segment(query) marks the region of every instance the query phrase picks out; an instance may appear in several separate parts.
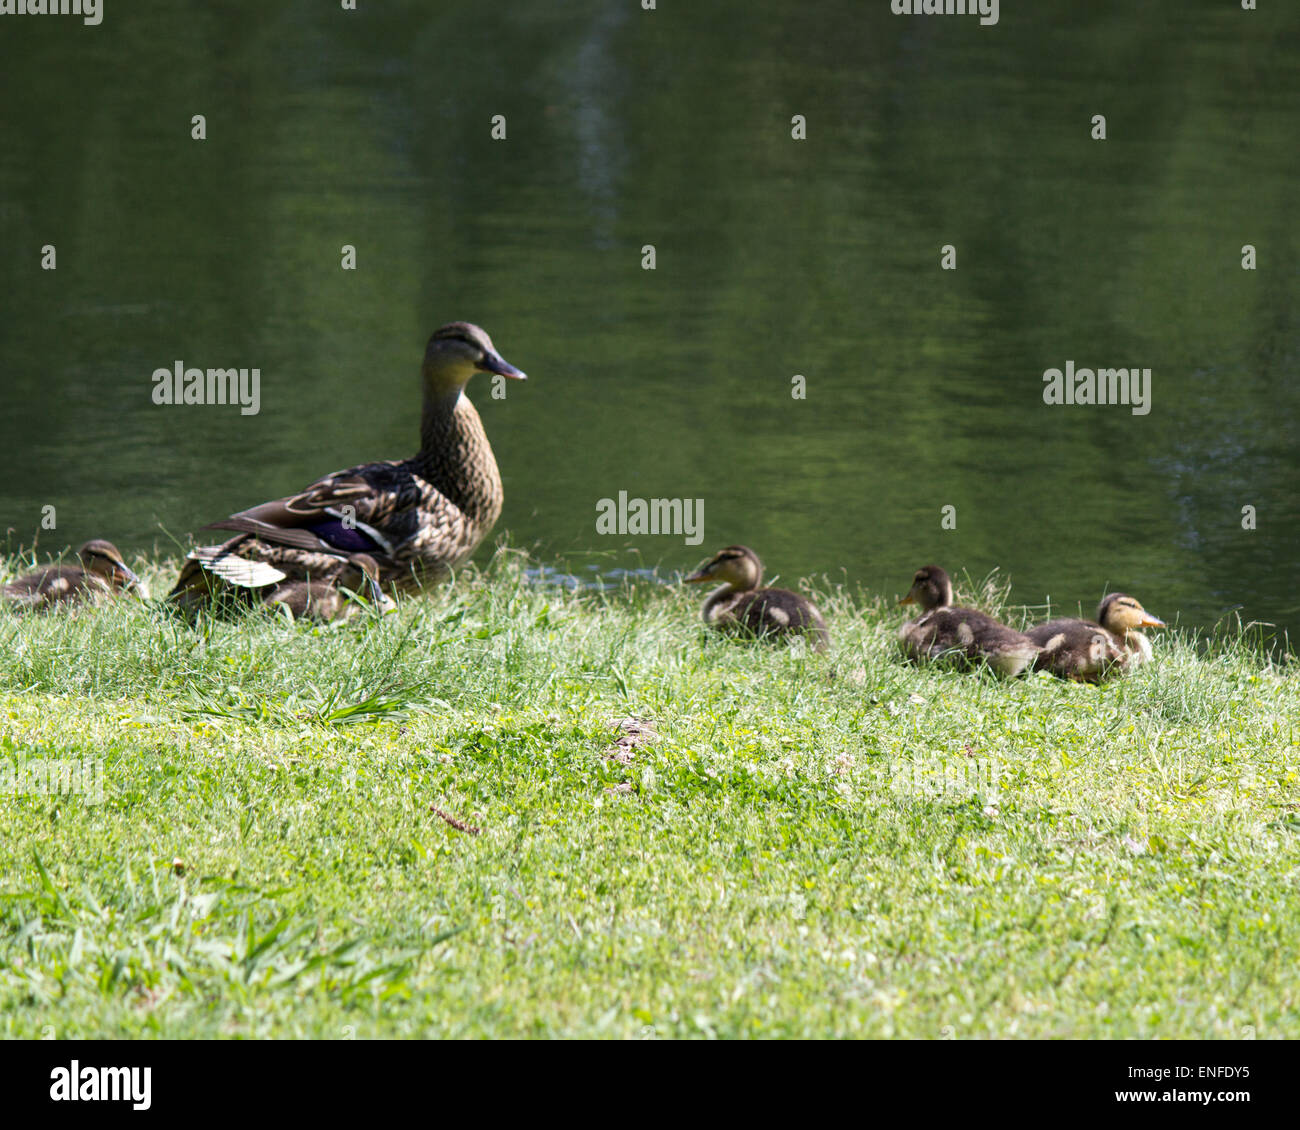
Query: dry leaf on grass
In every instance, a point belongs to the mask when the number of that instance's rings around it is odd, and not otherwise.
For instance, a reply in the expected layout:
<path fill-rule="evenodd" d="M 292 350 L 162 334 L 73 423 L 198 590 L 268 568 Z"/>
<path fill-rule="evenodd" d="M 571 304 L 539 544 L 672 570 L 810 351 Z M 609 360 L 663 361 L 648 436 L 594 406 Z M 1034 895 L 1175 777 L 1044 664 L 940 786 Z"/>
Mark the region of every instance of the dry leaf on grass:
<path fill-rule="evenodd" d="M 613 727 L 620 732 L 614 743 L 606 748 L 602 756 L 608 759 L 616 760 L 623 764 L 629 764 L 633 759 L 635 749 L 656 742 L 660 736 L 650 721 L 628 716 L 613 720 Z"/>

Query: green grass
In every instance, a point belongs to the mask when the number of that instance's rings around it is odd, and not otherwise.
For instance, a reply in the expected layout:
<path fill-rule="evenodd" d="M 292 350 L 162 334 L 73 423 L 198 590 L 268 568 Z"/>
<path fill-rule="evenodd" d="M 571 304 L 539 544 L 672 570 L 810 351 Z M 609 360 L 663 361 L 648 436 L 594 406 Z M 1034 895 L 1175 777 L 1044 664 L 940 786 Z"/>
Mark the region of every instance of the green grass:
<path fill-rule="evenodd" d="M 0 1033 L 12 1036 L 501 1036 L 1300 1037 L 1300 785 L 1296 765 L 1300 688 L 1293 659 L 1271 660 L 1239 636 L 1206 643 L 1164 632 L 1153 665 L 1101 688 L 908 668 L 896 659 L 897 610 L 837 589 L 818 594 L 835 639 L 828 656 L 709 638 L 698 623 L 698 594 L 646 582 L 602 595 L 528 586 L 519 555 L 503 551 L 488 567 L 379 621 L 313 628 L 259 615 L 194 630 L 141 601 L 43 618 L 0 612 L 0 753 L 7 764 L 43 757 L 103 759 L 104 801 L 38 793 L 3 798 L 0 833 Z M 624 715 L 651 720 L 660 736 L 622 761 L 606 756 Z M 175 572 L 158 564 L 146 570 L 157 592 Z M 482 830 L 460 831 L 430 809 Z"/>

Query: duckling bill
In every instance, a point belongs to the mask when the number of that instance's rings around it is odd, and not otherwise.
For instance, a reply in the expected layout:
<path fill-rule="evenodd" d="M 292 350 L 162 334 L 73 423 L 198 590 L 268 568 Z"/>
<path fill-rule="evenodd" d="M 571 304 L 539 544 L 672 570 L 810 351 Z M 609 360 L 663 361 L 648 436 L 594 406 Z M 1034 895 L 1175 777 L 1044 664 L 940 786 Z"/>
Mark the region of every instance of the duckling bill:
<path fill-rule="evenodd" d="M 36 611 L 44 611 L 97 599 L 121 591 L 143 592 L 143 587 L 139 577 L 126 565 L 119 550 L 110 541 L 95 539 L 83 544 L 78 551 L 80 566 L 62 565 L 49 565 L 22 576 L 0 587 L 0 595 L 20 606 Z"/>
<path fill-rule="evenodd" d="M 756 553 L 747 547 L 736 545 L 724 548 L 684 579 L 684 583 L 721 582 L 704 603 L 702 615 L 705 622 L 718 630 L 732 634 L 780 639 L 803 634 L 815 649 L 824 650 L 829 644 L 829 633 L 821 613 L 807 598 L 788 589 L 761 587 L 764 566 Z"/>
<path fill-rule="evenodd" d="M 1053 620 L 1029 629 L 1027 636 L 1042 649 L 1035 663 L 1036 669 L 1049 671 L 1058 677 L 1084 682 L 1096 683 L 1111 675 L 1124 673 L 1152 659 L 1151 641 L 1138 629 L 1145 627 L 1166 627 L 1164 622 L 1148 613 L 1136 599 L 1123 593 L 1111 593 L 1099 604 L 1096 622 L 1075 618 Z"/>
<path fill-rule="evenodd" d="M 1021 674 L 1040 652 L 1038 646 L 1026 636 L 1002 624 L 992 617 L 973 609 L 952 606 L 953 589 L 949 575 L 940 567 L 933 565 L 917 570 L 910 590 L 898 604 L 920 604 L 923 615 L 901 626 L 899 642 L 907 656 L 918 661 L 942 661 L 968 668 L 986 665 L 999 675 L 1010 678 Z"/>

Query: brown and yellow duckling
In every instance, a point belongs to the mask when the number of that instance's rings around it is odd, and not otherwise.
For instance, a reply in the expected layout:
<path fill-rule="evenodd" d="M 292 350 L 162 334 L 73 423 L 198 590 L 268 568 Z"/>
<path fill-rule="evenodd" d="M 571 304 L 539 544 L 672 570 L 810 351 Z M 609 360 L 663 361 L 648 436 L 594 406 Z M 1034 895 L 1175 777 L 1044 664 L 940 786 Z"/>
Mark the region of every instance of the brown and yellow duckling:
<path fill-rule="evenodd" d="M 951 662 L 960 667 L 972 668 L 985 665 L 1006 678 L 1020 675 L 1035 659 L 1039 649 L 1027 636 L 1004 625 L 992 617 L 976 610 L 952 606 L 953 590 L 950 578 L 943 568 L 932 565 L 916 571 L 910 591 L 898 604 L 920 604 L 922 616 L 901 626 L 899 637 L 903 650 L 911 659 Z"/>
<path fill-rule="evenodd" d="M 268 606 L 285 608 L 297 619 L 310 619 L 325 622 L 350 619 L 362 609 L 362 605 L 348 595 L 355 594 L 363 597 L 374 611 L 381 614 L 395 607 L 394 602 L 381 591 L 379 584 L 379 567 L 373 558 L 363 553 L 350 556 L 342 569 L 333 579 L 325 581 L 289 581 L 268 588 L 263 599 Z"/>
<path fill-rule="evenodd" d="M 64 565 L 48 565 L 16 579 L 0 587 L 0 596 L 20 606 L 37 611 L 44 611 L 100 598 L 121 591 L 143 592 L 143 586 L 139 578 L 125 563 L 117 547 L 104 539 L 95 539 L 85 543 L 78 551 L 80 566 Z"/>
<path fill-rule="evenodd" d="M 1062 678 L 1095 683 L 1110 675 L 1124 673 L 1153 658 L 1151 643 L 1138 628 L 1167 626 L 1163 621 L 1149 614 L 1137 600 L 1123 593 L 1111 593 L 1099 605 L 1096 622 L 1075 618 L 1056 619 L 1029 629 L 1026 635 L 1042 649 L 1035 663 L 1036 669 L 1048 671 Z"/>
<path fill-rule="evenodd" d="M 718 630 L 732 634 L 772 638 L 787 638 L 802 634 L 816 650 L 824 650 L 829 642 L 829 634 L 821 613 L 806 597 L 787 589 L 762 587 L 763 563 L 751 549 L 737 545 L 724 548 L 684 579 L 684 583 L 721 582 L 705 601 L 702 612 L 704 621 Z"/>

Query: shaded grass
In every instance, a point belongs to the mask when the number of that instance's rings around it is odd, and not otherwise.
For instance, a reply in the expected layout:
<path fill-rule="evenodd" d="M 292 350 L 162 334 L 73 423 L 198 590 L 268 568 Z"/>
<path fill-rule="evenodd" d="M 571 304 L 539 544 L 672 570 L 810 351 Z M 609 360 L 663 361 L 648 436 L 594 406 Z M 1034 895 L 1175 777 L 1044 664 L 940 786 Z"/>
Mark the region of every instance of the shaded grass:
<path fill-rule="evenodd" d="M 713 639 L 698 626 L 696 594 L 646 583 L 601 593 L 529 587 L 519 555 L 505 551 L 488 567 L 379 621 L 313 628 L 255 614 L 191 629 L 154 606 L 128 601 L 70 616 L 0 617 L 0 752 L 8 763 L 61 756 L 103 760 L 104 803 L 66 795 L 7 796 L 0 822 L 0 1023 L 8 1035 L 444 1035 L 1296 1036 L 1300 785 L 1295 768 L 1300 695 L 1293 663 L 1269 661 L 1248 639 L 1160 636 L 1156 664 L 1097 689 L 1039 676 L 1010 683 L 900 665 L 894 645 L 896 610 L 839 588 L 818 594 L 835 640 L 828 656 Z M 624 762 L 605 756 L 622 715 L 651 719 L 660 736 Z M 434 807 L 483 830 L 470 836 L 429 812 Z M 151 588 L 165 590 L 168 568 L 151 566 Z M 1007 593 L 991 585 L 980 599 L 995 609 Z"/>

